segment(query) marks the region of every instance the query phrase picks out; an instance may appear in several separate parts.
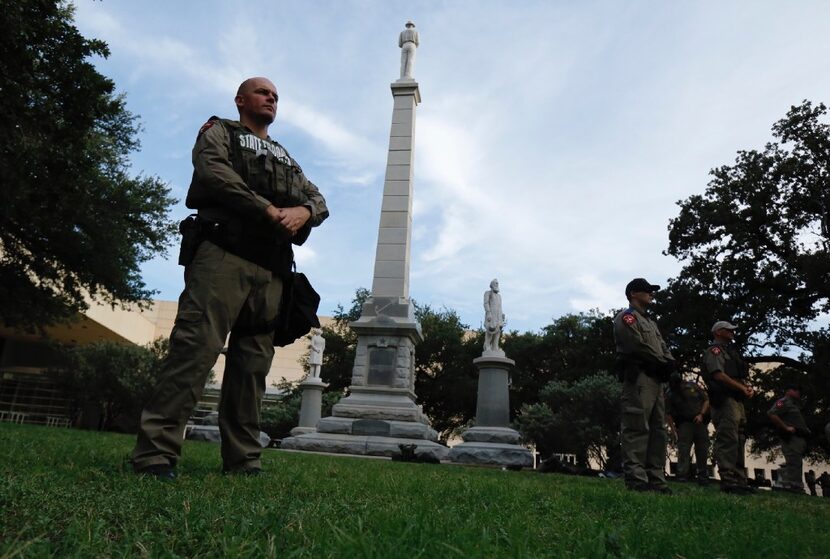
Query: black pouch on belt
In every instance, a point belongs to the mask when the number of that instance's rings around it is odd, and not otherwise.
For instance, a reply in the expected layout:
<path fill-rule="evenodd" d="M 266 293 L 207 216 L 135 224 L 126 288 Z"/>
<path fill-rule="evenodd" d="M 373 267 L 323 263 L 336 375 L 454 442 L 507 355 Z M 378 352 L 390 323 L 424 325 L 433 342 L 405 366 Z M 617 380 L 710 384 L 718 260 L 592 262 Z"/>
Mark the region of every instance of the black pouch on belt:
<path fill-rule="evenodd" d="M 198 247 L 205 238 L 197 216 L 194 214 L 189 216 L 180 222 L 179 229 L 182 236 L 178 262 L 181 266 L 188 266 L 192 261 L 195 256 Z"/>

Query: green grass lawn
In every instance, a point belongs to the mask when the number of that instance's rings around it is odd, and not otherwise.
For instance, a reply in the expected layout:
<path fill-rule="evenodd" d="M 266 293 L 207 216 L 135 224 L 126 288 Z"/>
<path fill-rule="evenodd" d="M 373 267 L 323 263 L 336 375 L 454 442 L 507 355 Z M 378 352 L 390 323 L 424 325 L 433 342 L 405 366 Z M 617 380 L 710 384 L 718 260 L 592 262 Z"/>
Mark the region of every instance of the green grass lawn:
<path fill-rule="evenodd" d="M 830 557 L 830 499 L 775 493 L 740 497 L 720 494 L 716 489 L 677 484 L 674 496 L 629 493 L 619 481 L 442 465 L 413 464 L 265 450 L 263 460 L 266 473 L 256 478 L 221 476 L 218 445 L 186 442 L 178 480 L 170 484 L 133 475 L 126 460 L 134 439 L 130 436 L 0 423 L 0 557 L 354 557 L 401 558 L 429 557 Z"/>

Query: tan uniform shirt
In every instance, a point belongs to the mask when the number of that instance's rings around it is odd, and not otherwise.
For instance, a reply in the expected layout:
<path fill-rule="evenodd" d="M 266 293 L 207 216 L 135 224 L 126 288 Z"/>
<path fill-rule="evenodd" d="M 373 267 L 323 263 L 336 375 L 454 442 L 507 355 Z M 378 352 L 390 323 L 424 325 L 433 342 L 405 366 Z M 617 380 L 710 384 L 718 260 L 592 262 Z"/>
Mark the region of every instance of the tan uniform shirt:
<path fill-rule="evenodd" d="M 674 359 L 662 337 L 655 322 L 635 309 L 629 308 L 617 314 L 614 319 L 614 334 L 617 353 L 639 358 L 647 362 L 659 362 L 663 363 Z"/>
<path fill-rule="evenodd" d="M 794 400 L 787 396 L 776 401 L 769 410 L 768 414 L 779 416 L 787 425 L 794 427 L 798 430 L 800 436 L 804 436 L 809 430 L 800 408 Z"/>
<path fill-rule="evenodd" d="M 719 372 L 727 373 L 726 361 L 729 357 L 727 353 L 721 345 L 716 344 L 711 346 L 710 346 L 704 354 L 703 361 L 705 371 L 704 372 L 706 377 L 711 378 L 714 373 Z"/>
<path fill-rule="evenodd" d="M 737 392 L 726 384 L 714 379 L 713 374 L 720 372 L 742 383 L 746 382 L 742 369 L 745 365 L 735 348 L 723 344 L 717 343 L 712 345 L 703 353 L 702 364 L 702 375 L 710 391 L 710 396 L 714 405 L 719 405 L 724 396 L 728 396 L 740 401 L 745 399 L 744 394 Z"/>
<path fill-rule="evenodd" d="M 667 399 L 667 407 L 666 412 L 674 418 L 676 422 L 683 421 L 692 421 L 696 415 L 700 414 L 703 408 L 704 404 L 709 398 L 705 390 L 693 382 L 686 381 L 681 383 L 677 390 L 671 390 Z"/>
<path fill-rule="evenodd" d="M 187 206 L 191 208 L 199 208 L 211 206 L 219 206 L 229 210 L 241 217 L 257 220 L 265 219 L 265 209 L 272 203 L 251 189 L 234 169 L 231 162 L 230 144 L 231 138 L 226 127 L 218 119 L 209 121 L 202 128 L 193 149 L 192 156 L 194 168 L 194 178 L 187 196 Z M 301 173 L 299 177 L 300 189 L 308 199 L 308 203 L 304 204 L 311 212 L 309 226 L 318 226 L 329 214 L 324 199 L 316 186 Z M 281 145 L 268 139 L 262 140 L 252 134 L 243 132 L 240 136 L 240 149 L 269 152 L 278 160 L 293 161 Z M 230 125 L 244 129 L 241 124 L 235 121 L 226 121 Z"/>

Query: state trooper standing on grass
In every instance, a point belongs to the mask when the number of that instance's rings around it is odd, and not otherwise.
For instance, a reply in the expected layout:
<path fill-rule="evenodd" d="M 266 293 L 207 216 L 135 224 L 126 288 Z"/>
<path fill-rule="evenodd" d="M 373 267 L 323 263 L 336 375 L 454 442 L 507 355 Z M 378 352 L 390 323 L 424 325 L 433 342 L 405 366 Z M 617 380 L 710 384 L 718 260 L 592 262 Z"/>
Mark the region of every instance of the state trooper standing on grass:
<path fill-rule="evenodd" d="M 713 421 L 716 430 L 713 448 L 714 456 L 721 482 L 721 491 L 740 494 L 753 492 L 748 485 L 745 464 L 745 436 L 746 416 L 743 402 L 754 395 L 754 390 L 746 384 L 748 378 L 749 366 L 733 346 L 735 326 L 726 321 L 717 321 L 711 329 L 715 342 L 707 348 L 703 355 L 702 369 L 703 377 L 708 387 Z"/>
<path fill-rule="evenodd" d="M 276 118 L 278 97 L 274 84 L 266 78 L 258 77 L 243 81 L 234 99 L 239 113 L 239 122 L 212 117 L 200 130 L 193 150 L 194 173 L 185 204 L 198 210 L 198 217 L 182 221 L 183 236 L 180 263 L 185 265 L 185 287 L 181 296 L 160 383 L 142 413 L 138 440 L 131 457 L 135 472 L 173 480 L 180 455 L 184 426 L 202 393 L 207 378 L 230 332 L 219 407 L 219 423 L 223 468 L 226 473 L 258 474 L 261 470 L 260 405 L 274 352 L 273 333 L 283 290 L 283 279 L 290 272 L 293 259 L 292 244 L 302 244 L 308 238 L 311 228 L 320 224 L 329 214 L 323 197 L 283 147 L 268 136 L 268 128 Z"/>
<path fill-rule="evenodd" d="M 782 439 L 782 452 L 785 458 L 786 462 L 782 472 L 782 488 L 792 492 L 802 494 L 804 490 L 802 482 L 803 462 L 803 455 L 807 448 L 807 439 L 811 434 L 799 406 L 801 395 L 801 387 L 796 384 L 788 384 L 785 388 L 785 395 L 774 403 L 767 413 L 770 420 L 777 429 Z M 811 492 L 815 494 L 815 477 L 813 473 L 813 484 Z"/>
<path fill-rule="evenodd" d="M 664 385 L 675 366 L 675 361 L 660 333 L 656 323 L 646 315 L 646 307 L 653 302 L 654 294 L 660 288 L 641 278 L 636 278 L 626 286 L 625 293 L 630 305 L 614 317 L 614 334 L 618 359 L 617 367 L 623 381 L 622 400 L 622 425 L 621 438 L 625 486 L 634 491 L 652 491 L 668 494 L 672 493 L 665 480 L 665 469 L 667 438 L 665 419 Z"/>
<path fill-rule="evenodd" d="M 673 373 L 670 378 L 667 402 L 667 422 L 677 441 L 677 469 L 676 480 L 684 482 L 695 478 L 700 485 L 708 485 L 709 475 L 707 466 L 710 445 L 708 428 L 710 416 L 709 398 L 705 390 L 693 381 L 684 381 L 680 373 Z M 691 473 L 691 451 L 693 445 L 695 449 L 696 472 Z"/>

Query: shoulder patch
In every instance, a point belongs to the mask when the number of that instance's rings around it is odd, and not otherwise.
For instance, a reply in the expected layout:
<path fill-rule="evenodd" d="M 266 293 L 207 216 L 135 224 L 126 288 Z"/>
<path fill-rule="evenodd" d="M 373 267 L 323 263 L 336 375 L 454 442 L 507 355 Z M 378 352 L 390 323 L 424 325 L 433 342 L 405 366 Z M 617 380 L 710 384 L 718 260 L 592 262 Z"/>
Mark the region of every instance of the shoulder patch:
<path fill-rule="evenodd" d="M 716 356 L 721 354 L 722 352 L 721 348 L 717 346 L 713 346 L 710 350 L 712 354 L 716 355 Z"/>
<path fill-rule="evenodd" d="M 215 120 L 209 120 L 200 128 L 198 134 L 199 136 L 205 132 L 209 129 L 215 124 Z"/>
<path fill-rule="evenodd" d="M 197 137 L 199 136 L 208 130 L 218 122 L 221 121 L 219 117 L 214 115 L 210 117 L 206 123 L 201 127 L 197 135 Z"/>
<path fill-rule="evenodd" d="M 631 313 L 627 313 L 623 315 L 622 319 L 625 324 L 629 325 L 629 326 L 634 324 L 637 320 L 635 316 Z"/>
<path fill-rule="evenodd" d="M 782 398 L 777 401 L 775 405 L 778 408 L 783 408 L 784 406 L 784 399 Z"/>

